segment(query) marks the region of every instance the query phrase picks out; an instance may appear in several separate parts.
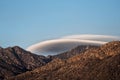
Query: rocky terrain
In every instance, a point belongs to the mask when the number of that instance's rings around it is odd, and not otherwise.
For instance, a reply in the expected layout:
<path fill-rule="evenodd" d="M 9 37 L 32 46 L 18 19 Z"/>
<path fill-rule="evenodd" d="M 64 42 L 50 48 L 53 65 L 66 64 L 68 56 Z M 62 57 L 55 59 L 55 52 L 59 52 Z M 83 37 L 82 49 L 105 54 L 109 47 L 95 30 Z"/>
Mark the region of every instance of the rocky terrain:
<path fill-rule="evenodd" d="M 30 52 L 26 51 L 23 49 L 17 46 L 13 47 L 3 48 L 0 47 L 0 80 L 6 79 L 10 77 L 15 76 L 19 74 L 24 73 L 24 72 L 34 70 L 34 69 L 42 66 L 47 64 L 49 62 L 57 58 L 62 59 L 67 59 L 73 56 L 86 50 L 90 48 L 94 47 L 96 46 L 78 46 L 78 47 L 67 52 L 63 53 L 53 56 L 48 56 L 46 57 L 41 55 L 37 55 Z"/>
<path fill-rule="evenodd" d="M 31 71 L 28 71 L 19 75 L 7 78 L 9 79 L 7 80 L 119 80 L 120 78 L 120 41 L 113 41 L 99 47 L 97 47 L 91 48 L 81 52 L 81 54 L 79 53 L 75 53 L 77 54 L 69 58 L 65 59 L 56 58 L 52 60 L 52 61 L 41 67 L 39 67 Z"/>
<path fill-rule="evenodd" d="M 8 78 L 8 77 L 17 75 L 27 71 L 30 71 L 36 68 L 44 65 L 50 61 L 50 57 L 49 59 L 43 56 L 38 55 L 40 56 L 31 53 L 27 51 L 26 51 L 23 49 L 17 46 L 13 47 L 5 48 L 0 48 L 0 80 L 5 79 L 3 78 Z"/>
<path fill-rule="evenodd" d="M 66 52 L 62 53 L 52 56 L 52 57 L 62 59 L 67 59 L 81 53 L 86 51 L 87 50 L 92 48 L 96 48 L 100 46 L 90 45 L 79 45 L 81 46 L 77 46 L 77 47 L 70 50 Z"/>

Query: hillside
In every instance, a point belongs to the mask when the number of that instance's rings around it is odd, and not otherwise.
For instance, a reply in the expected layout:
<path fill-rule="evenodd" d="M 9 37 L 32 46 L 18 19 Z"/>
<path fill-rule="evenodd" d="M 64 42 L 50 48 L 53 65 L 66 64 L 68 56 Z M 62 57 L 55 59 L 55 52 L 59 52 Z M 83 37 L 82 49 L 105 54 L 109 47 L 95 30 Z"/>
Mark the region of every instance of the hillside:
<path fill-rule="evenodd" d="M 67 52 L 56 55 L 46 57 L 41 55 L 37 55 L 30 52 L 26 51 L 23 49 L 17 46 L 13 47 L 4 48 L 0 48 L 0 72 L 1 70 L 0 75 L 0 80 L 4 79 L 4 78 L 6 79 L 10 77 L 15 76 L 19 74 L 24 73 L 24 72 L 34 70 L 34 69 L 42 66 L 45 65 L 51 61 L 57 58 L 62 59 L 67 59 L 77 54 L 79 54 L 90 48 L 91 48 L 96 46 L 91 46 L 85 45 L 87 46 L 79 46 Z"/>
<path fill-rule="evenodd" d="M 66 52 L 58 54 L 53 56 L 55 58 L 63 59 L 67 59 L 81 53 L 84 52 L 89 49 L 96 48 L 99 46 L 91 45 L 81 45 L 79 46 L 78 46 Z"/>
<path fill-rule="evenodd" d="M 11 77 L 9 76 L 14 76 L 22 73 L 28 71 L 32 70 L 36 68 L 44 65 L 51 60 L 49 60 L 49 59 L 43 56 L 39 56 L 31 53 L 27 51 L 26 51 L 23 49 L 17 46 L 13 47 L 5 48 L 0 48 L 0 80 L 6 78 Z"/>
<path fill-rule="evenodd" d="M 86 50 L 86 51 L 80 54 L 78 54 L 66 60 L 58 59 L 58 58 L 53 60 L 44 66 L 34 69 L 36 70 L 26 72 L 26 73 L 21 74 L 17 76 L 9 78 L 8 80 L 119 80 L 120 78 L 120 41 L 113 41 L 99 47 Z"/>

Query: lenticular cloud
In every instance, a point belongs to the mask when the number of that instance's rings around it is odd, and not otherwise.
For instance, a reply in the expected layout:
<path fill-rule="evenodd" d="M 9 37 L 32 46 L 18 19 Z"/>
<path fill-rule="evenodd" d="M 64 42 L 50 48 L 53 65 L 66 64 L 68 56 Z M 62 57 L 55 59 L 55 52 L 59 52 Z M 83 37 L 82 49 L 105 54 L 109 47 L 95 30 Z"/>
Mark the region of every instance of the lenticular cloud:
<path fill-rule="evenodd" d="M 41 42 L 38 43 L 31 46 L 27 48 L 27 50 L 33 53 L 35 53 L 41 55 L 45 55 L 45 56 L 49 55 L 53 55 L 61 53 L 69 50 L 80 45 L 101 45 L 106 43 L 110 41 L 116 40 L 120 40 L 120 38 L 116 36 L 100 35 L 70 35 L 72 36 L 67 36 L 57 39 L 49 40 Z"/>
<path fill-rule="evenodd" d="M 79 39 L 86 40 L 99 41 L 106 41 L 107 42 L 115 40 L 119 40 L 119 37 L 115 36 L 103 35 L 89 35 L 91 34 L 87 35 L 89 34 L 86 34 L 82 35 L 76 35 L 66 36 L 62 38 L 71 39 Z"/>

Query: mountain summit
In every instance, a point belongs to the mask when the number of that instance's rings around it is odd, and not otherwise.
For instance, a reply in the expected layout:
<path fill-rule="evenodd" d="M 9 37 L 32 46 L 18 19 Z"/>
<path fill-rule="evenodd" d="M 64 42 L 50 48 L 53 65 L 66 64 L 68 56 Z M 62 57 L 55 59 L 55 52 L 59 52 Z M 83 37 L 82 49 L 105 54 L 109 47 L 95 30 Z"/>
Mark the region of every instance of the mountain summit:
<path fill-rule="evenodd" d="M 17 46 L 13 47 L 3 48 L 0 48 L 0 80 L 5 78 L 9 78 L 8 77 L 17 75 L 27 71 L 29 71 L 41 66 L 45 65 L 48 61 L 48 59 L 46 57 L 38 55 L 33 54 L 27 51 L 26 51 L 23 49 Z"/>

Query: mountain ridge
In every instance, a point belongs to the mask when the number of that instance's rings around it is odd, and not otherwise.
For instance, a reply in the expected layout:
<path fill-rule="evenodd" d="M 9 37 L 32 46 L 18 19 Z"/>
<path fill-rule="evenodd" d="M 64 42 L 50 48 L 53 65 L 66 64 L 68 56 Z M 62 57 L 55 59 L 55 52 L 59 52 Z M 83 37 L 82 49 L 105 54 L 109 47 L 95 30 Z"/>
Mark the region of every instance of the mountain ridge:
<path fill-rule="evenodd" d="M 5 77 L 6 79 L 12 76 L 15 76 L 19 74 L 24 73 L 24 72 L 33 70 L 38 67 L 40 67 L 47 64 L 48 63 L 53 60 L 53 62 L 55 58 L 55 60 L 57 59 L 59 59 L 57 58 L 64 60 L 62 59 L 67 59 L 77 54 L 81 53 L 81 52 L 86 50 L 87 49 L 92 47 L 93 46 L 89 46 L 85 45 L 87 46 L 78 46 L 78 47 L 68 51 L 68 54 L 67 52 L 56 55 L 48 56 L 48 57 L 40 55 L 37 55 L 23 49 L 18 46 L 11 47 L 5 48 L 0 47 L 0 68 L 1 72 L 0 75 L 0 79 L 3 80 Z"/>
<path fill-rule="evenodd" d="M 17 76 L 13 77 L 7 80 L 10 80 L 29 80 L 35 80 L 33 79 L 40 80 L 119 80 L 120 76 L 120 72 L 119 74 L 120 68 L 120 41 L 112 41 L 114 42 L 110 42 L 97 48 L 88 49 L 87 51 L 83 52 L 80 54 L 78 54 L 66 60 L 57 58 L 53 60 L 44 66 L 35 69 L 35 70 L 21 74 Z"/>
<path fill-rule="evenodd" d="M 37 55 L 24 50 L 24 49 L 21 48 L 17 46 L 13 47 L 3 48 L 0 48 L 0 68 L 1 72 L 0 73 L 0 77 L 1 79 L 11 77 L 9 76 L 14 76 L 20 74 L 24 72 L 29 71 L 41 66 L 45 65 L 47 62 L 47 58 L 43 56 Z"/>

